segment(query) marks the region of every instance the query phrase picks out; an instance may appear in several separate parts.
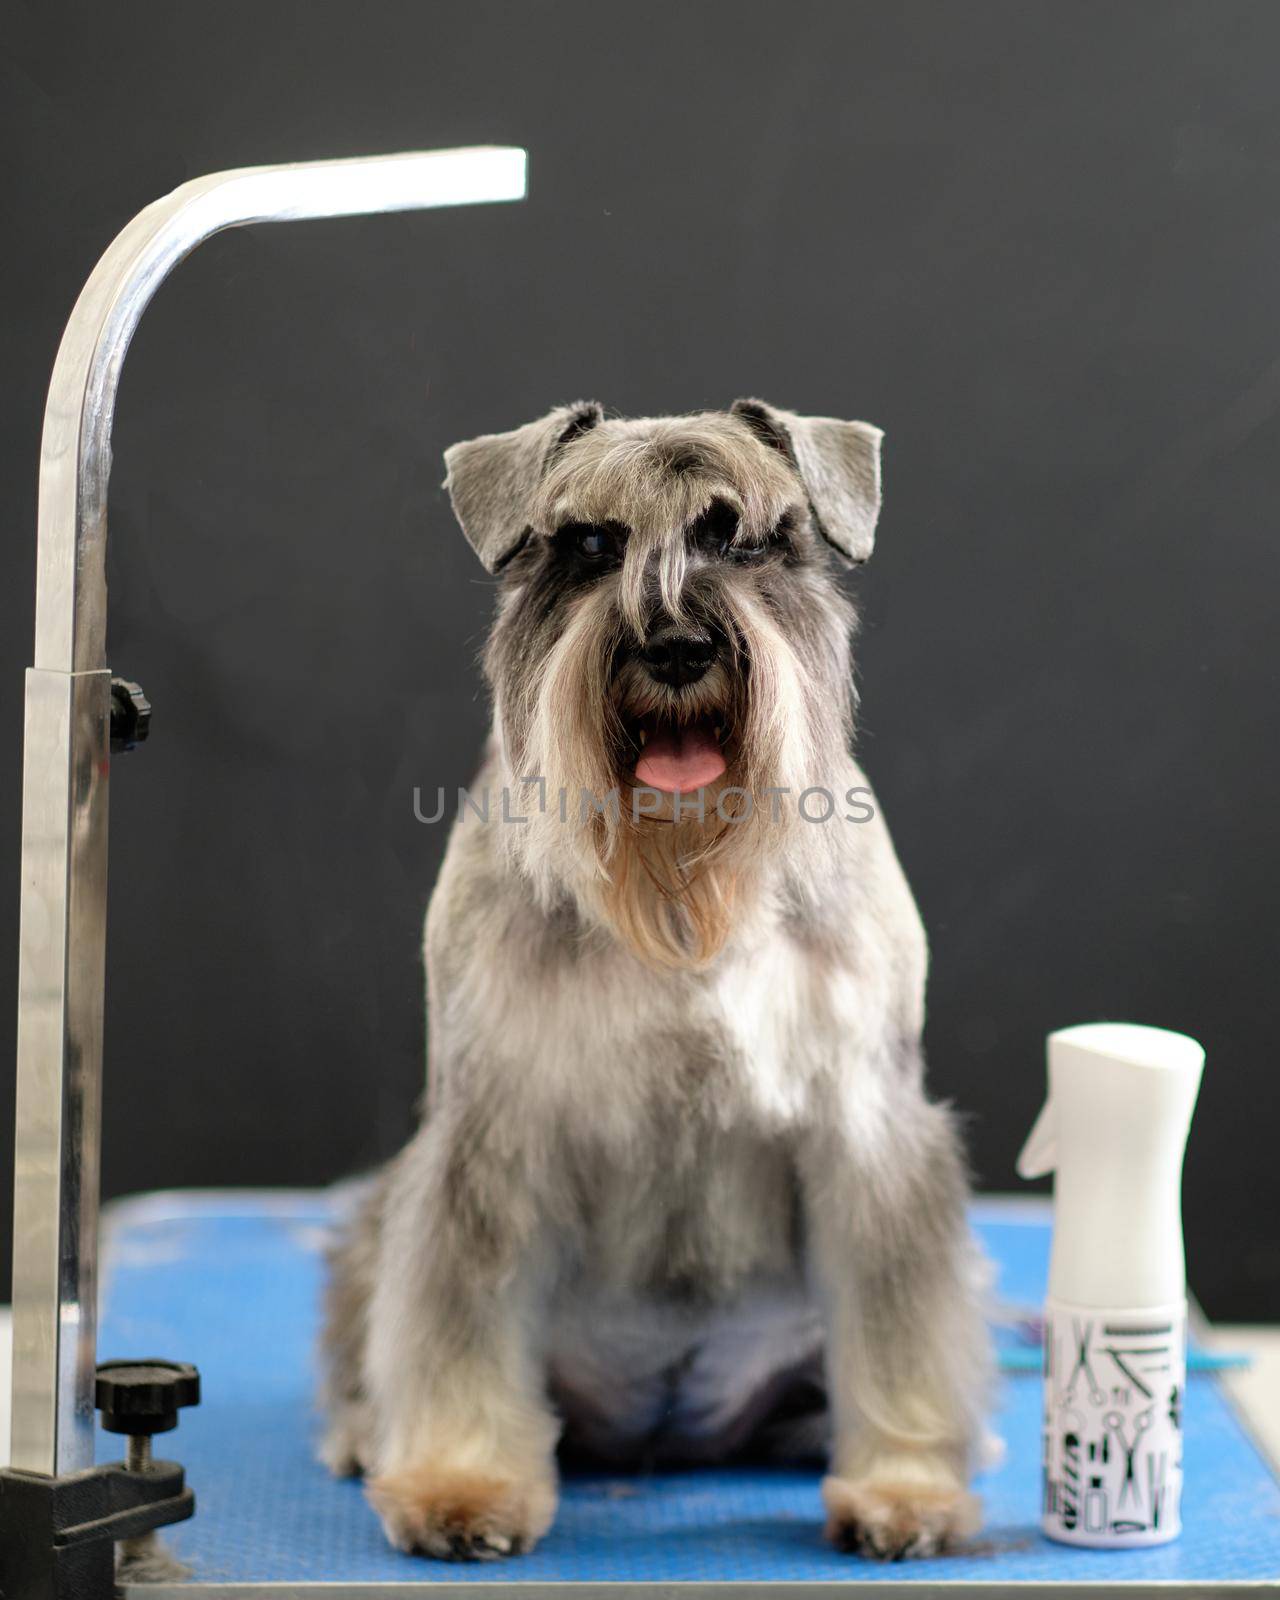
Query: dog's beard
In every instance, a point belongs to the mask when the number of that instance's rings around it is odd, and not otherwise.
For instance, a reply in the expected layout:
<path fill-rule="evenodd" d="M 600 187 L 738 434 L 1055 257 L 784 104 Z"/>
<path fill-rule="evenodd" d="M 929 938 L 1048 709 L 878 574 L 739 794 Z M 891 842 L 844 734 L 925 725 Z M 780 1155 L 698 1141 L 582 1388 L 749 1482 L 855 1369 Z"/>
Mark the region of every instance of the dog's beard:
<path fill-rule="evenodd" d="M 802 820 L 796 797 L 811 785 L 829 785 L 844 766 L 851 701 L 847 642 L 851 617 L 844 602 L 835 595 L 798 645 L 787 638 L 761 595 L 745 587 L 717 595 L 709 620 L 727 643 L 721 657 L 699 682 L 674 691 L 654 682 L 627 651 L 627 629 L 606 589 L 591 590 L 575 603 L 557 642 L 526 682 L 498 697 L 498 720 L 509 781 L 541 779 L 536 794 L 525 783 L 527 825 L 503 829 L 506 843 L 549 907 L 569 890 L 590 923 L 611 929 L 638 957 L 659 968 L 684 968 L 708 965 L 778 877 L 780 860 L 790 881 L 815 882 L 831 847 L 828 829 Z M 725 771 L 698 793 L 657 796 L 635 774 L 646 744 L 673 727 L 721 751 Z"/>

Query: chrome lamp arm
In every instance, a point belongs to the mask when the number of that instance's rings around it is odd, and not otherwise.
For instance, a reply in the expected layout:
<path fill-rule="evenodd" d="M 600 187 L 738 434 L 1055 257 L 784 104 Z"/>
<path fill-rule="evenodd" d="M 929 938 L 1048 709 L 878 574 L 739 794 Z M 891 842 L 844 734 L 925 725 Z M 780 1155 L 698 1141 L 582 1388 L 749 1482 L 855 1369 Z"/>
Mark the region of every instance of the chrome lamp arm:
<path fill-rule="evenodd" d="M 106 515 L 114 400 L 129 339 L 158 286 L 185 255 L 214 232 L 246 223 L 354 215 L 518 199 L 525 194 L 525 153 L 517 148 L 485 147 L 232 170 L 192 180 L 144 209 L 123 229 L 99 261 L 76 302 L 57 353 L 45 414 L 40 466 L 35 656 L 26 683 L 24 753 L 13 1296 L 12 1467 L 59 1478 L 93 1463 L 97 1239 L 111 684 L 106 662 Z"/>

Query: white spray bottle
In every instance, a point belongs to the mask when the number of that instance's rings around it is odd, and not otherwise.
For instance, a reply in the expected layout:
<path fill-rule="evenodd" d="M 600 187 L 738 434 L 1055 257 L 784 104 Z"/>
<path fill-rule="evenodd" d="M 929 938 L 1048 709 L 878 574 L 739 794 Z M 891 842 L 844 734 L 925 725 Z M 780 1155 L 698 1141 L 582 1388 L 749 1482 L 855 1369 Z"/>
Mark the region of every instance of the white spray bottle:
<path fill-rule="evenodd" d="M 1054 1231 L 1045 1322 L 1042 1527 L 1056 1541 L 1095 1547 L 1150 1546 L 1174 1539 L 1181 1529 L 1182 1411 L 1186 1380 L 1186 1289 L 1180 1197 L 1183 1156 L 1204 1062 L 1204 1049 L 1188 1036 L 1137 1025 L 1101 1023 L 1060 1030 L 1048 1038 L 1048 1098 L 1018 1160 L 1019 1175 L 1030 1178 L 1056 1171 Z"/>

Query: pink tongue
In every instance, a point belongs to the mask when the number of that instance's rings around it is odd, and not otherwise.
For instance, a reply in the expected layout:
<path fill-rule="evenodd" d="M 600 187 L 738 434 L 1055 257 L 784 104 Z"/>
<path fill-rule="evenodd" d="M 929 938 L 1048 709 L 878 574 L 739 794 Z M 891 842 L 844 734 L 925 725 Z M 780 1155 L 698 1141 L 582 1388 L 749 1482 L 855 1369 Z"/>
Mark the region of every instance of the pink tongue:
<path fill-rule="evenodd" d="M 635 776 L 639 784 L 668 793 L 693 791 L 715 781 L 727 770 L 724 756 L 709 724 L 700 722 L 679 728 L 660 728 L 651 734 L 635 767 Z"/>

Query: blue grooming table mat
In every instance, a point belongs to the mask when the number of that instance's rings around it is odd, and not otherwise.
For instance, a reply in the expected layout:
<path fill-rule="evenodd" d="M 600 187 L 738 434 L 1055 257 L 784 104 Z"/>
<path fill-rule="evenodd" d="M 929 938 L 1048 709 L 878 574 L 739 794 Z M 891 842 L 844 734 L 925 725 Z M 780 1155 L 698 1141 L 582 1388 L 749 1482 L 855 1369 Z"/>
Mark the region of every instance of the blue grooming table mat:
<path fill-rule="evenodd" d="M 468 1600 L 516 1584 L 550 1590 L 568 1584 L 668 1591 L 672 1585 L 754 1584 L 776 1589 L 852 1582 L 935 1593 L 1094 1589 L 1154 1594 L 1174 1585 L 1202 1595 L 1280 1579 L 1280 1486 L 1211 1374 L 1190 1378 L 1185 1415 L 1184 1534 L 1169 1547 L 1119 1552 L 1075 1550 L 1054 1545 L 1039 1533 L 1040 1384 L 1031 1372 L 1005 1372 L 994 1426 L 1008 1445 L 1004 1464 L 979 1480 L 987 1524 L 970 1552 L 885 1566 L 835 1552 L 822 1542 L 818 1477 L 813 1471 L 751 1468 L 626 1476 L 569 1476 L 553 1530 L 533 1553 L 498 1564 L 443 1563 L 390 1550 L 357 1482 L 333 1480 L 315 1460 L 315 1345 L 324 1246 L 342 1191 L 239 1193 L 145 1195 L 107 1209 L 101 1358 L 161 1356 L 196 1362 L 202 1372 L 204 1403 L 183 1417 L 171 1451 L 184 1463 L 199 1506 L 194 1520 L 165 1532 L 167 1546 L 191 1571 L 184 1581 L 128 1585 L 133 1598 L 295 1595 L 323 1587 L 330 1599 L 404 1592 L 405 1586 L 468 1590 Z M 977 1201 L 972 1224 L 998 1270 L 998 1298 L 1011 1309 L 998 1332 L 1004 1366 L 1017 1368 L 1019 1312 L 1043 1300 L 1049 1245 L 1048 1211 L 1041 1202 Z M 119 1457 L 120 1440 L 100 1434 L 100 1458 Z"/>

